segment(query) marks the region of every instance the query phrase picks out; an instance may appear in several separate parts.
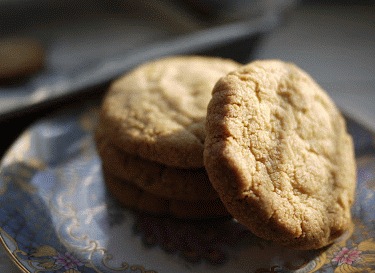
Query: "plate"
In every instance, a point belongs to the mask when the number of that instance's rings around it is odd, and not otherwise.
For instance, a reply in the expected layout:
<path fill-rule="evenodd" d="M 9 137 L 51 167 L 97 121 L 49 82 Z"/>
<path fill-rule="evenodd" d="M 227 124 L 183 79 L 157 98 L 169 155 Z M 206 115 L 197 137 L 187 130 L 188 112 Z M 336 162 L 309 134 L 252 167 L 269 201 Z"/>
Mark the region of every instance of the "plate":
<path fill-rule="evenodd" d="M 233 219 L 211 219 L 191 221 L 145 214 L 122 207 L 107 193 L 102 174 L 101 163 L 95 148 L 93 133 L 99 104 L 92 102 L 57 113 L 30 126 L 13 145 L 1 162 L 0 173 L 0 230 L 1 242 L 11 258 L 24 272 L 66 272 L 70 273 L 97 272 L 111 273 L 116 272 L 258 272 L 373 272 L 375 268 L 375 149 L 365 149 L 367 154 L 357 153 L 358 175 L 358 187 L 353 208 L 353 223 L 349 231 L 333 245 L 323 250 L 307 251 L 290 250 L 268 241 L 258 238 Z"/>

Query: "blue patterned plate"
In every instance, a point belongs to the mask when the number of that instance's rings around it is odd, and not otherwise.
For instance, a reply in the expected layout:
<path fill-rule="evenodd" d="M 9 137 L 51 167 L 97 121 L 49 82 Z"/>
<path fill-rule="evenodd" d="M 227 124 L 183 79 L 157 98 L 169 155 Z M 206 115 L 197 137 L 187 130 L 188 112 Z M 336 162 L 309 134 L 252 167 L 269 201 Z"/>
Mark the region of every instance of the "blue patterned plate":
<path fill-rule="evenodd" d="M 365 149 L 368 155 L 358 156 L 358 188 L 353 212 L 354 218 L 352 227 L 342 239 L 327 249 L 318 251 L 293 251 L 256 237 L 233 219 L 215 219 L 195 221 L 184 221 L 166 217 L 158 217 L 131 211 L 120 206 L 106 191 L 103 181 L 100 160 L 96 152 L 92 134 L 98 108 L 97 104 L 89 104 L 84 107 L 58 113 L 33 125 L 16 141 L 2 161 L 0 171 L 0 232 L 2 244 L 14 262 L 25 272 L 59 272 L 76 273 L 103 272 L 107 273 L 120 272 L 262 272 L 374 272 L 375 268 L 375 209 L 375 153 Z M 364 136 L 359 134 L 355 139 L 359 140 Z"/>

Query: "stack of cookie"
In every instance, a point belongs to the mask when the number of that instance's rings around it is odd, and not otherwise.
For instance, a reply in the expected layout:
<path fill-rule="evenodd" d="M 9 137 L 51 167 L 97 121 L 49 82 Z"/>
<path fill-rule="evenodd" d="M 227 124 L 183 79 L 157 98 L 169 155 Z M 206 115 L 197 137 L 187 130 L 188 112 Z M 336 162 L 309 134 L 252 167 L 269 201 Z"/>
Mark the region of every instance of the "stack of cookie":
<path fill-rule="evenodd" d="M 172 214 L 179 217 L 203 217 L 230 214 L 255 234 L 265 239 L 272 240 L 286 246 L 301 249 L 314 249 L 327 246 L 346 232 L 351 224 L 350 208 L 353 202 L 356 183 L 356 172 L 353 142 L 346 129 L 345 120 L 331 99 L 309 75 L 294 65 L 276 60 L 256 61 L 243 66 L 229 60 L 198 57 L 170 57 L 143 65 L 113 83 L 102 104 L 96 136 L 97 147 L 102 160 L 103 168 L 109 190 L 126 205 L 153 212 Z"/>
<path fill-rule="evenodd" d="M 230 72 L 239 68 L 239 64 L 231 60 L 195 56 L 181 57 L 166 58 L 142 65 L 112 84 L 104 99 L 95 136 L 98 150 L 109 190 L 127 206 L 151 212 L 171 214 L 180 217 L 196 218 L 226 215 L 227 212 L 210 182 L 203 164 L 203 154 L 205 134 L 205 119 L 208 105 L 213 87 L 218 80 Z"/>

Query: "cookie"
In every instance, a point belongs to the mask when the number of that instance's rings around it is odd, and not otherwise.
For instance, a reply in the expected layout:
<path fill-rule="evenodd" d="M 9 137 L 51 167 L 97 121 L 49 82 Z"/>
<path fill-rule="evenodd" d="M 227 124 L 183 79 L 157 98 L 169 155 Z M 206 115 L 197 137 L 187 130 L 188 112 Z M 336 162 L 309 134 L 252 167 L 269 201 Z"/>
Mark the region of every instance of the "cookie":
<path fill-rule="evenodd" d="M 202 168 L 205 131 L 204 127 L 207 105 L 211 97 L 211 91 L 217 80 L 229 72 L 238 68 L 239 64 L 231 60 L 209 57 L 187 56 L 175 56 L 161 59 L 144 64 L 117 80 L 111 85 L 103 100 L 99 117 L 99 124 L 106 133 L 108 138 L 114 140 L 115 145 L 126 153 L 135 155 L 145 159 L 176 168 Z"/>
<path fill-rule="evenodd" d="M 356 169 L 352 137 L 347 133 L 345 121 L 334 103 L 320 86 L 304 71 L 292 64 L 276 60 L 265 60 L 252 62 L 218 81 L 213 91 L 213 95 L 208 107 L 206 127 L 207 135 L 205 142 L 204 161 L 210 180 L 230 213 L 240 222 L 260 237 L 278 242 L 291 248 L 314 249 L 329 245 L 347 230 L 351 221 L 350 209 L 353 199 L 356 183 Z"/>
<path fill-rule="evenodd" d="M 137 156 L 124 153 L 107 140 L 98 140 L 102 134 L 96 133 L 97 144 L 97 150 L 100 156 L 102 163 L 102 167 L 109 173 L 125 180 L 150 193 L 166 198 L 194 201 L 201 200 L 210 200 L 219 198 L 218 194 L 213 188 L 209 180 L 205 168 L 191 169 L 182 169 L 170 167 L 159 163 L 146 160 Z"/>
<path fill-rule="evenodd" d="M 107 172 L 104 172 L 106 186 L 108 190 L 113 196 L 116 199 L 123 205 L 128 208 L 159 215 L 170 215 L 178 218 L 191 219 L 197 219 L 228 216 L 230 216 L 222 203 L 220 199 L 194 201 L 178 200 L 164 198 L 145 191 L 130 183 Z"/>
<path fill-rule="evenodd" d="M 27 76 L 43 67 L 44 61 L 44 50 L 42 44 L 38 40 L 31 38 L 23 38 L 5 38 L 0 40 L 0 79 L 12 78 L 16 77 Z"/>

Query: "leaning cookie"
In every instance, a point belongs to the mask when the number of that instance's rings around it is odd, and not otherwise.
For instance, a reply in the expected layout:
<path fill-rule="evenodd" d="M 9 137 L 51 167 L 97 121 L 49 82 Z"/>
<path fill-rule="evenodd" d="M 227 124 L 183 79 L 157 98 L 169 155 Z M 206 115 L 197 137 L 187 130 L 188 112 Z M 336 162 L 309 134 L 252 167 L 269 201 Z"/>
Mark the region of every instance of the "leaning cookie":
<path fill-rule="evenodd" d="M 121 178 L 152 194 L 166 198 L 193 201 L 218 199 L 219 197 L 217 193 L 212 186 L 209 180 L 205 168 L 193 169 L 183 169 L 170 167 L 156 162 L 149 161 L 139 157 L 125 153 L 116 147 L 106 139 L 99 139 L 106 136 L 99 132 L 103 132 L 97 127 L 96 141 L 97 145 L 97 150 L 102 162 L 102 166 L 104 170 L 111 174 Z"/>
<path fill-rule="evenodd" d="M 208 107 L 204 158 L 205 166 L 211 181 L 229 212 L 255 234 L 266 239 L 273 240 L 290 247 L 302 249 L 314 249 L 327 246 L 344 233 L 349 227 L 351 220 L 350 208 L 352 204 L 356 183 L 356 172 L 354 152 L 352 139 L 347 132 L 344 118 L 324 90 L 304 71 L 292 64 L 275 60 L 253 62 L 221 79 L 213 90 L 213 96 Z"/>
<path fill-rule="evenodd" d="M 141 189 L 136 186 L 135 185 L 104 171 L 105 182 L 107 187 L 108 192 L 112 194 L 121 204 L 128 208 L 159 215 L 170 215 L 178 218 L 189 219 L 197 219 L 228 216 L 230 216 L 222 203 L 220 199 L 206 200 L 192 201 L 168 199 L 152 194 Z"/>
<path fill-rule="evenodd" d="M 209 57 L 187 56 L 177 56 L 164 58 L 144 64 L 117 80 L 111 85 L 104 98 L 99 116 L 99 125 L 105 130 L 107 137 L 113 141 L 115 145 L 126 153 L 136 155 L 148 160 L 173 167 L 182 168 L 203 168 L 203 154 L 205 133 L 204 127 L 207 105 L 211 97 L 211 91 L 217 80 L 229 72 L 238 68 L 239 64 L 231 60 Z"/>

